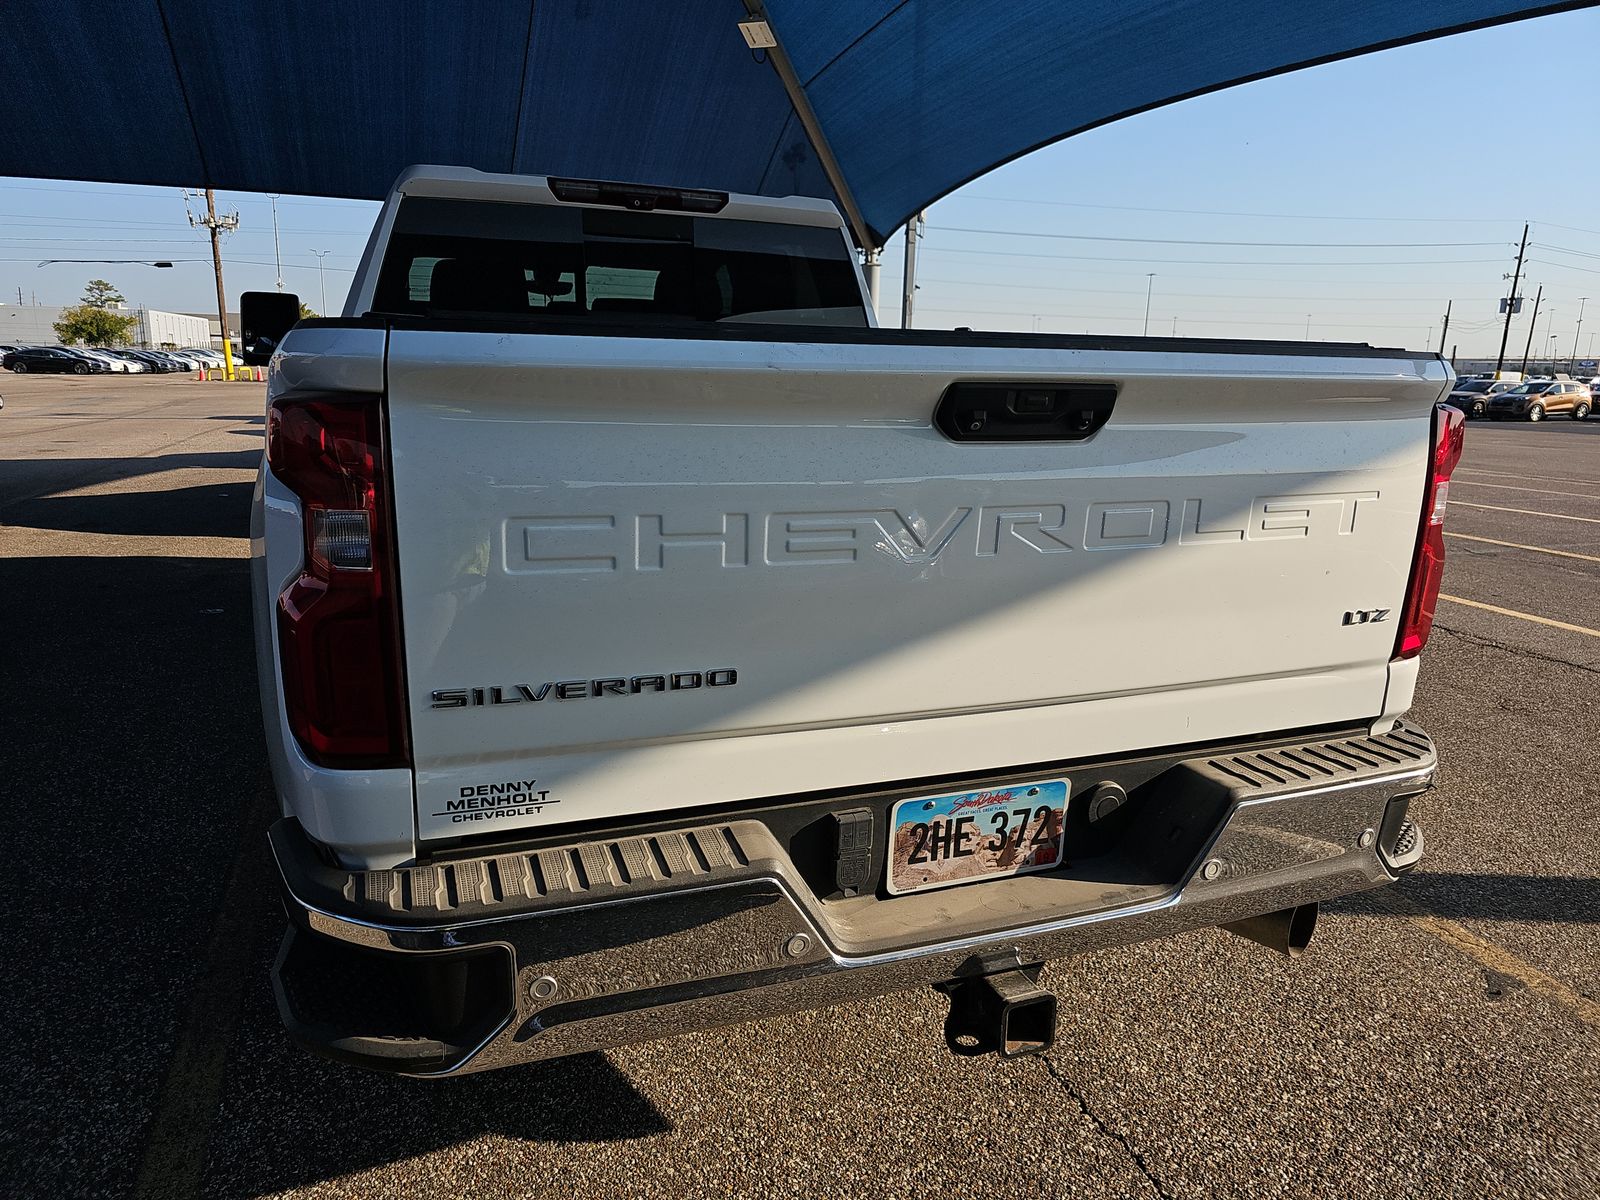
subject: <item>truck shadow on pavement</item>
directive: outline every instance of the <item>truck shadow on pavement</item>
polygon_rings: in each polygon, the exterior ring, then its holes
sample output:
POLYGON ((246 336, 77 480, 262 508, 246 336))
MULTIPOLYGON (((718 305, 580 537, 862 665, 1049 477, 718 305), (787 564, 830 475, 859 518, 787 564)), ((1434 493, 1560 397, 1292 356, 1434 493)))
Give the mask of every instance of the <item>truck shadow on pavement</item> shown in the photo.
POLYGON ((252 482, 244 480, 230 483, 196 485, 134 494, 111 492, 42 497, 16 502, 6 507, 5 522, 10 525, 72 532, 156 537, 242 537, 246 534, 252 482))
MULTIPOLYGON (((255 681, 246 559, 48 554, 0 559, 7 636, 0 671, 5 728, 0 754, 15 860, 3 893, 12 927, 0 944, 5 1045, 0 1052, 0 1195, 258 1194, 393 1162, 486 1137, 579 1142, 646 1136, 669 1127, 659 1112, 604 1056, 436 1083, 381 1078, 322 1061, 291 1045, 277 1018, 267 974, 283 924, 264 837, 273 810, 255 681)), ((60 524, 171 531, 169 497, 159 492, 116 495, 60 524)), ((216 522, 183 524, 183 530, 242 535, 248 484, 227 485, 216 522)), ((216 489, 178 489, 187 504, 216 489)), ((19 501, 3 514, 13 524, 26 515, 19 501)))
MULTIPOLYGON (((1428 872, 1425 857, 1421 867, 1394 886, 1407 897, 1432 915, 1461 920, 1486 920, 1531 923, 1600 924, 1600 886, 1593 877, 1474 873, 1428 872)), ((1371 915, 1375 910, 1372 898, 1359 894, 1323 905, 1325 912, 1371 915)))

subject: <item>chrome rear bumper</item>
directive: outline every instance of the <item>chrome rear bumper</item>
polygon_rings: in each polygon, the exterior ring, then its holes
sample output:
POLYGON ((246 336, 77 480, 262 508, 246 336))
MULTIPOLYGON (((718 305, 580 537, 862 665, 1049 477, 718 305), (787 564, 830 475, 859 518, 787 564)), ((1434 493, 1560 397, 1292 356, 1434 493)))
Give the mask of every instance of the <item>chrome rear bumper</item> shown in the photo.
POLYGON ((1135 790, 1127 824, 1103 853, 1042 873, 920 894, 820 899, 774 833, 758 816, 390 871, 352 872, 329 867, 293 821, 272 829, 291 924, 273 978, 285 1024, 308 1047, 365 1066, 423 1075, 449 1074, 566 1055, 992 972, 1318 902, 1384 885, 1413 861, 1391 856, 1410 798, 1430 786, 1437 760, 1424 733, 1402 724, 1388 734, 1314 740, 1179 759, 1135 790))

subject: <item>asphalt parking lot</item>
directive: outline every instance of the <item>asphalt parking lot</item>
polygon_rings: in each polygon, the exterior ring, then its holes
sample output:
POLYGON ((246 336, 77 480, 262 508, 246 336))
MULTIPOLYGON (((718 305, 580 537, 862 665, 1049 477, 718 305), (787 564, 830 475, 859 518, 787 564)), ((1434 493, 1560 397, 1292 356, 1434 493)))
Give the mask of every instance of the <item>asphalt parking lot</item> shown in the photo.
POLYGON ((1014 1064, 949 1056, 938 1033, 943 1003, 922 992, 549 1064, 430 1084, 362 1075, 294 1050, 279 1029, 266 976, 281 925, 262 834, 272 809, 258 719, 248 601, 246 512, 261 435, 261 386, 136 377, 6 379, 0 423, 0 592, 7 637, 0 673, 7 733, 0 743, 14 857, 5 892, 11 928, 1 943, 4 1090, 0 1090, 0 1196, 675 1196, 962 1195, 1103 1197, 1600 1196, 1600 423, 1473 424, 1452 493, 1446 583, 1414 716, 1442 745, 1443 784, 1418 807, 1430 848, 1418 872, 1390 891, 1332 906, 1307 957, 1292 966, 1231 936, 1209 931, 1061 963, 1050 973, 1064 1013, 1055 1050, 1014 1064))

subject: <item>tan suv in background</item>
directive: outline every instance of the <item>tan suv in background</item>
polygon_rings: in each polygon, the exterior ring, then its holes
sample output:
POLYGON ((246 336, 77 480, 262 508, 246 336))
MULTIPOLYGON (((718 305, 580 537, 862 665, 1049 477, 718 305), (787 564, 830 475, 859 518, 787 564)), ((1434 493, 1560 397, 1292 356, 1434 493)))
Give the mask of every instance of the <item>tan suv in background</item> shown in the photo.
POLYGON ((1525 383, 1490 397, 1487 403, 1487 415, 1494 420, 1517 418, 1537 422, 1549 415, 1568 414, 1575 420, 1586 419, 1592 408, 1593 400, 1588 386, 1571 380, 1541 380, 1525 383))

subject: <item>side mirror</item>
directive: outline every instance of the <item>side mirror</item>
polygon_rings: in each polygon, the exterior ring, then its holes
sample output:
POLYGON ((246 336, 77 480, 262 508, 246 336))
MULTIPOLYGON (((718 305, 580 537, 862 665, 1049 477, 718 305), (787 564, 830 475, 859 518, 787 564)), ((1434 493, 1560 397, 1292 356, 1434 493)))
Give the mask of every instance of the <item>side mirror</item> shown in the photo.
POLYGON ((245 364, 254 366, 266 364, 287 333, 300 319, 300 300, 296 294, 275 292, 244 292, 240 299, 241 356, 245 364))

